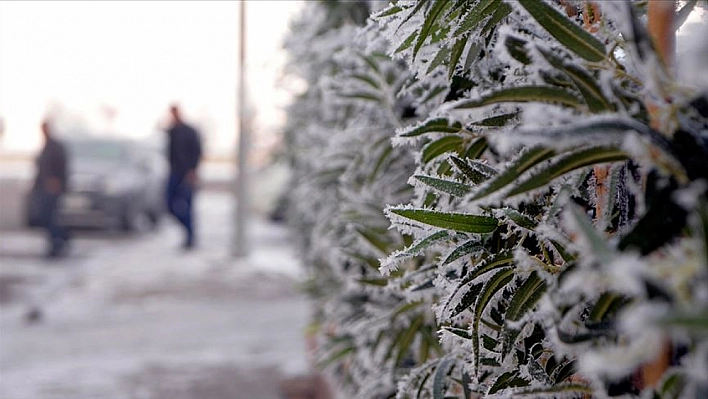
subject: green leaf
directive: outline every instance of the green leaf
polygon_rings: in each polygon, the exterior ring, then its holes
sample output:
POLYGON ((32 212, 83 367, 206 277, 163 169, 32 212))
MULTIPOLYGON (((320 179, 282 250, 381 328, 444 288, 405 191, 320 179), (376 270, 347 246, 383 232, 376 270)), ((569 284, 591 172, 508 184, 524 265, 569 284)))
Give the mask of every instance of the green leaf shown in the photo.
POLYGON ((364 74, 352 74, 351 77, 366 84, 372 88, 374 89, 381 90, 380 85, 376 80, 376 79, 368 75, 364 74))
POLYGON ((427 133, 459 133, 462 129, 462 125, 458 122, 453 122, 452 125, 447 118, 435 118, 429 120, 418 126, 399 134, 399 137, 415 137, 427 133))
POLYGON ((466 161, 453 155, 450 159, 455 167, 463 174, 474 183, 477 184, 481 183, 487 180, 491 177, 498 174, 497 170, 484 163, 476 161, 466 161))
POLYGON ((445 378, 450 371, 450 370, 454 365, 454 359, 447 357, 442 359, 436 368, 433 381, 433 399, 444 399, 445 378))
POLYGON ((455 37, 465 34, 474 29, 479 27, 480 23, 486 18, 492 17, 491 16, 501 4, 501 0, 480 0, 474 7, 470 9, 463 19, 459 27, 454 33, 455 37))
POLYGON ((504 44, 510 56, 515 59, 524 65, 528 65, 532 63, 532 59, 530 57, 526 48, 525 47, 527 43, 525 40, 515 37, 511 35, 507 35, 505 39, 504 44))
POLYGON ((364 92, 355 92, 351 93, 343 93, 338 95, 344 98, 360 100, 376 102, 377 103, 381 103, 381 99, 378 95, 374 93, 364 92))
POLYGON ((480 157, 488 147, 487 141, 485 137, 480 137, 473 142, 469 147, 465 153, 465 158, 470 159, 476 159, 480 157))
POLYGON ((677 399, 681 398, 687 385, 686 377, 680 373, 675 373, 667 372, 663 379, 660 391, 662 395, 662 399, 677 399))
POLYGON ((585 394, 592 395, 594 392, 591 386, 575 383, 563 383, 551 386, 545 386, 529 388, 522 388, 517 390, 513 390, 513 396, 525 396, 527 395, 535 397, 557 397, 561 393, 568 393, 585 394))
POLYGON ((461 338, 466 340, 471 339, 471 336, 467 330, 462 329, 448 326, 444 326, 443 329, 461 338))
POLYGON ((495 351, 497 346, 498 346, 498 341, 486 334, 482 334, 482 341, 484 348, 490 351, 495 351))
MULTIPOLYGON (((478 297, 483 287, 483 283, 479 283, 475 284, 466 284, 468 289, 465 291, 457 304, 454 309, 452 309, 450 313, 450 317, 454 317, 458 315, 469 308, 474 304, 478 297)), ((458 289, 456 292, 460 290, 458 289)))
POLYGON ((398 28, 399 28, 406 23, 416 14, 427 4, 429 0, 421 0, 417 2, 416 3, 415 8, 411 11, 401 23, 398 28))
POLYGON ((430 176, 422 175, 414 175, 414 179, 415 178, 428 186, 437 190, 437 191, 457 197, 460 197, 465 195, 471 191, 471 186, 454 181, 435 178, 430 176))
POLYGON ((573 82, 583 97, 591 112, 596 113, 613 110, 613 106, 605 97, 596 79, 583 69, 558 57, 550 51, 541 47, 536 48, 553 67, 565 73, 573 82))
POLYGON ((507 193, 508 197, 520 194, 547 185, 553 180, 569 172, 584 167, 609 162, 614 162, 627 160, 628 156, 622 151, 613 147, 600 146, 598 147, 586 147, 560 156, 540 170, 535 171, 535 173, 520 183, 507 193))
MULTIPOLYGON (((479 364, 480 352, 479 343, 480 331, 479 327, 481 320, 486 308, 493 296, 508 284, 513 279, 515 272, 514 267, 509 267, 500 270, 487 280, 476 300, 474 312, 474 318, 472 326, 472 341, 475 360, 475 364, 479 364)), ((478 367, 477 372, 480 372, 478 367)))
POLYGON ((411 257, 416 256, 429 247, 434 244, 450 237, 449 233, 445 230, 440 230, 428 236, 416 241, 411 245, 401 251, 392 253, 390 258, 396 259, 407 258, 411 257))
POLYGON ((511 208, 503 208, 498 210, 496 214, 497 216, 501 216, 510 220, 515 224, 520 227, 530 230, 534 230, 538 225, 538 221, 518 211, 511 208))
POLYGON ((382 287, 387 285, 388 283, 388 279, 384 278, 360 278, 356 280, 362 284, 382 287))
POLYGON ((522 387, 530 385, 528 381, 520 377, 518 371, 508 371, 501 374, 494 382, 487 393, 489 395, 496 393, 502 390, 514 387, 522 387))
POLYGON ((611 292, 604 292, 600 297, 593 307, 588 317, 588 321, 594 323, 598 323, 606 319, 607 316, 610 312, 615 306, 614 305, 619 301, 624 301, 626 297, 620 294, 611 292))
MULTIPOLYGON (((404 51, 412 46, 418 33, 419 32, 415 31, 409 35, 394 52, 395 53, 399 53, 403 51, 404 51)), ((422 1, 418 4, 422 4, 425 2, 423 1, 422 1)))
POLYGON ((606 50, 603 43, 581 27, 574 23, 566 16, 562 14, 555 8, 541 0, 525 0, 518 3, 527 10, 540 25, 569 50, 587 61, 596 62, 600 62, 606 58, 606 50))
POLYGON ((482 29, 482 33, 487 33, 512 12, 512 7, 505 3, 501 3, 495 8, 494 12, 485 25, 482 29))
POLYGON ((383 149, 376 163, 374 168, 369 176, 369 182, 372 183, 375 181, 385 162, 391 155, 393 152, 393 148, 390 144, 389 140, 387 144, 383 149))
POLYGON ((463 282, 471 281, 484 274, 491 271, 508 264, 513 261, 513 254, 510 250, 506 250, 494 254, 478 264, 465 278, 463 282))
POLYGON ((444 61, 448 58, 452 51, 448 48, 441 48, 437 53, 435 57, 428 67, 426 73, 429 74, 437 67, 443 64, 444 61))
POLYGON ((454 74, 458 63, 463 53, 470 35, 465 35, 455 41, 451 51, 448 67, 448 77, 451 78, 454 74))
POLYGON ((391 207, 387 209, 387 213, 391 213, 413 221, 418 223, 454 231, 480 234, 491 233, 496 229, 498 222, 494 217, 459 213, 450 213, 438 211, 420 209, 400 208, 391 207))
POLYGON ((708 309, 704 309, 696 312, 688 312, 682 311, 675 312, 670 316, 663 318, 660 323, 664 326, 682 330, 683 331, 692 334, 696 334, 705 335, 708 331, 708 309))
POLYGON ((576 95, 569 91, 564 89, 552 86, 522 86, 496 90, 482 95, 478 98, 462 101, 456 104, 454 108, 461 109, 477 108, 483 106, 501 103, 518 103, 533 102, 556 103, 573 107, 580 107, 583 103, 578 99, 576 95))
POLYGON ((410 325, 405 331, 400 333, 401 335, 401 339, 398 344, 398 350, 397 354, 394 365, 400 365, 405 356, 407 355, 413 342, 415 337, 424 321, 424 316, 421 314, 416 317, 412 320, 410 325))
POLYGON ((355 229, 364 240, 380 251, 386 254, 390 252, 390 244, 384 240, 378 237, 378 235, 370 230, 362 228, 355 229))
POLYGON ((404 10, 405 8, 395 5, 391 4, 393 5, 391 5, 374 16, 374 18, 383 18, 391 16, 396 14, 404 10))
POLYGON ((391 314, 390 318, 395 318, 399 316, 417 308, 423 304, 423 302, 421 301, 413 301, 415 302, 406 303, 402 305, 391 314))
POLYGON ((445 259, 442 264, 445 265, 450 263, 458 259, 463 256, 476 251, 483 249, 483 247, 479 245, 479 240, 469 240, 461 245, 457 246, 445 259))
POLYGON ((614 251, 604 236, 600 234, 590 222, 587 216, 578 206, 569 206, 568 215, 574 223, 578 234, 581 235, 586 243, 587 249, 597 261, 603 264, 610 264, 615 257, 614 251))
POLYGON ((511 120, 518 116, 519 112, 512 112, 510 113, 502 114, 486 118, 480 121, 471 122, 470 125, 473 125, 487 127, 500 127, 504 126, 511 120))
POLYGON ((554 371, 552 377, 555 380, 556 384, 560 383, 564 381, 569 378, 576 373, 576 360, 570 360, 558 366, 554 371))
POLYGON ((430 143, 423 148, 422 153, 421 162, 426 164, 435 158, 447 152, 459 152, 461 149, 464 142, 463 138, 456 136, 447 136, 430 143))
POLYGON ((544 161, 554 155, 554 150, 540 147, 535 147, 526 151, 512 162, 505 170, 493 178, 489 180, 477 190, 473 192, 472 200, 476 200, 489 195, 501 189, 516 180, 520 174, 537 164, 544 161))
POLYGON ((438 17, 441 13, 448 5, 448 0, 435 0, 434 4, 431 7, 427 14, 423 24, 418 34, 417 40, 413 50, 413 58, 415 58, 425 41, 431 33, 432 29, 436 24, 438 17))
POLYGON ((545 292, 546 288, 546 282, 534 271, 524 282, 514 295, 507 309, 506 316, 507 320, 514 321, 518 321, 523 317, 525 313, 532 309, 545 292))
POLYGON ((344 348, 332 354, 318 364, 319 367, 324 368, 332 364, 339 362, 339 361, 355 351, 355 348, 352 343, 351 346, 347 346, 344 348))

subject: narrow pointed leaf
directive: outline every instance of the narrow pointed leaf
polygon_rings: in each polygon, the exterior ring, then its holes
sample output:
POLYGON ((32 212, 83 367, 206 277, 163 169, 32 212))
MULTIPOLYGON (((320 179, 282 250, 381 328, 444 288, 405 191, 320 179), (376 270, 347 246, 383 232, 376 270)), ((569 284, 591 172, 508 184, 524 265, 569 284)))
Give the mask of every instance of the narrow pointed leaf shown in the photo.
POLYGON ((382 101, 379 95, 374 93, 362 92, 354 92, 352 93, 344 93, 340 94, 340 97, 351 99, 355 99, 359 100, 370 101, 379 103, 382 101))
POLYGON ((617 300, 624 300, 625 296, 617 293, 607 292, 602 294, 591 310, 587 320, 594 323, 599 323, 605 319, 607 315, 613 307, 617 300))
POLYGON ((469 147, 465 153, 465 158, 470 159, 476 159, 480 157, 488 147, 487 141, 485 137, 480 137, 473 142, 469 147))
POLYGON ((426 249, 438 242, 450 237, 449 233, 445 230, 440 230, 415 242, 401 251, 397 251, 391 254, 383 263, 395 262, 418 255, 426 249))
POLYGON ((463 339, 471 339, 471 336, 467 330, 462 329, 453 327, 445 326, 442 329, 448 331, 453 334, 463 339))
POLYGON ((620 150, 612 147, 592 147, 581 149, 570 153, 561 155, 552 162, 542 169, 537 171, 506 194, 510 197, 547 185, 553 180, 567 173, 583 167, 609 162, 623 161, 628 159, 627 154, 620 150))
POLYGON ((376 79, 368 75, 364 74, 354 74, 350 76, 352 77, 352 78, 362 82, 374 89, 380 90, 380 85, 376 80, 376 79))
POLYGON ((466 161, 453 155, 450 159, 455 167, 463 174, 474 183, 477 184, 481 183, 498 174, 498 172, 493 168, 481 162, 475 161, 466 161))
POLYGON ((510 220, 515 224, 520 227, 530 230, 534 230, 538 226, 538 222, 534 219, 516 210, 509 208, 504 208, 495 213, 496 216, 506 218, 510 220))
POLYGON ((498 127, 505 126, 509 121, 515 119, 519 114, 519 112, 513 112, 489 117, 479 121, 472 122, 469 124, 473 126, 494 127, 498 127))
POLYGON ((454 364, 454 358, 443 358, 438 365, 435 372, 433 382, 433 399, 444 399, 445 378, 454 364))
POLYGON ((481 234, 490 233, 496 229, 498 222, 496 218, 488 216, 477 215, 457 213, 451 213, 420 209, 396 208, 392 207, 387 210, 388 213, 392 213, 417 223, 455 231, 481 234))
POLYGON ((395 361, 395 365, 400 365, 402 361, 409 352, 415 337, 424 321, 424 316, 421 314, 413 319, 409 327, 405 331, 401 333, 401 339, 398 343, 398 350, 395 361))
POLYGON ((356 280, 362 284, 382 287, 387 285, 388 283, 388 279, 382 278, 361 278, 356 280))
POLYGON ((600 87, 597 83, 597 79, 592 76, 586 71, 579 67, 562 59, 548 50, 540 47, 537 49, 549 63, 555 68, 565 73, 573 82, 583 97, 591 112, 596 113, 612 110, 614 108, 605 97, 600 87))
POLYGON ((493 178, 489 180, 477 190, 473 192, 472 197, 473 200, 479 199, 489 195, 503 188, 516 180, 520 174, 539 163, 544 161, 554 155, 554 151, 552 149, 536 147, 525 152, 511 163, 505 170, 493 178))
MULTIPOLYGON (((450 317, 454 317, 458 315, 472 306, 476 301, 483 287, 483 283, 478 283, 476 284, 467 284, 460 289, 463 293, 460 299, 455 305, 454 309, 450 310, 450 317)), ((452 303, 449 301, 448 305, 452 303)))
POLYGON ((470 192, 472 188, 469 185, 450 180, 446 180, 423 175, 414 175, 414 178, 434 189, 443 193, 458 197, 464 196, 470 192))
POLYGON ((421 160, 424 164, 445 153, 450 152, 459 152, 463 144, 464 140, 458 136, 447 136, 430 143, 423 148, 422 153, 421 160))
POLYGON ((559 395, 564 393, 569 394, 579 394, 592 395, 594 391, 591 386, 575 383, 563 383, 551 386, 542 386, 538 387, 517 389, 510 392, 514 397, 518 396, 543 397, 558 397, 559 395))
POLYGON ((485 25, 482 29, 482 33, 485 34, 491 31, 498 24, 512 12, 512 8, 508 4, 501 2, 496 8, 491 16, 487 21, 485 25))
POLYGON ((490 18, 495 10, 500 6, 502 0, 481 0, 476 3, 472 9, 466 14, 457 30, 455 32, 455 36, 459 36, 480 27, 480 23, 486 19, 484 18, 490 18))
POLYGON ((498 392, 505 389, 516 387, 522 387, 530 385, 528 381, 520 377, 517 371, 509 371, 500 375, 494 382, 487 393, 490 395, 498 392))
POLYGON ((606 50, 603 43, 581 27, 574 23, 566 16, 562 14, 556 9, 542 0, 525 0, 518 3, 529 12, 537 22, 559 42, 564 45, 567 49, 588 61, 595 62, 600 62, 606 58, 606 50))
POLYGON ((447 118, 436 118, 427 121, 420 125, 399 134, 399 137, 415 137, 427 133, 459 133, 463 126, 458 122, 451 123, 447 118))
POLYGON ((442 264, 445 265, 450 263, 456 260, 465 255, 481 250, 484 247, 480 246, 480 245, 478 240, 470 240, 456 247, 445 259, 442 264))
POLYGON ((508 53, 515 59, 524 65, 528 65, 532 63, 532 59, 530 57, 526 48, 525 47, 527 43, 525 40, 509 35, 505 38, 504 44, 508 53))
POLYGON ((481 292, 477 298, 474 309, 474 316, 472 332, 473 349, 475 360, 475 364, 479 364, 480 352, 479 344, 480 330, 480 323, 486 308, 493 296, 508 284, 513 279, 515 271, 514 268, 509 268, 501 269, 486 282, 481 292))
POLYGON ((463 109, 476 108, 488 105, 502 103, 518 103, 533 102, 556 103, 573 107, 579 107, 584 104, 575 94, 565 89, 551 86, 520 86, 492 91, 482 95, 478 98, 462 101, 456 104, 454 108, 463 109))
POLYGON ((423 24, 419 32, 413 51, 413 57, 415 58, 418 52, 429 36, 433 27, 437 24, 439 16, 448 4, 447 0, 434 0, 434 2, 430 9, 429 9, 423 24))
POLYGON ((533 308, 544 293, 546 289, 546 284, 544 280, 540 278, 534 270, 515 293, 510 303, 506 313, 507 320, 514 321, 520 320, 524 315, 527 312, 533 308))
POLYGON ((454 74, 458 63, 463 53, 470 35, 466 35, 456 40, 451 50, 450 57, 448 64, 448 77, 451 78, 454 74))

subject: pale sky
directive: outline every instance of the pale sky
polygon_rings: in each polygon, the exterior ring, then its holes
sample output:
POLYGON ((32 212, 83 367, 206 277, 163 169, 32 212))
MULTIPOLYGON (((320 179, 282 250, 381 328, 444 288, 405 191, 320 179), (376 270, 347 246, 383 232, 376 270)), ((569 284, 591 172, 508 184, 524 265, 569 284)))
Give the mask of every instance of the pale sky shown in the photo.
MULTIPOLYGON (((97 132, 110 131, 137 138, 153 136, 170 103, 176 101, 182 104, 186 117, 201 128, 209 153, 213 156, 232 155, 236 136, 236 104, 239 3, 230 1, 84 2, 4 2, 0 3, 0 116, 4 122, 4 133, 0 140, 0 153, 34 153, 41 144, 38 122, 49 112, 66 126, 78 120, 97 132)), ((254 139, 263 146, 272 140, 284 117, 282 107, 289 99, 288 93, 277 81, 286 55, 280 48, 282 39, 287 33, 289 19, 302 7, 300 1, 248 1, 247 5, 248 73, 255 118, 254 139)))

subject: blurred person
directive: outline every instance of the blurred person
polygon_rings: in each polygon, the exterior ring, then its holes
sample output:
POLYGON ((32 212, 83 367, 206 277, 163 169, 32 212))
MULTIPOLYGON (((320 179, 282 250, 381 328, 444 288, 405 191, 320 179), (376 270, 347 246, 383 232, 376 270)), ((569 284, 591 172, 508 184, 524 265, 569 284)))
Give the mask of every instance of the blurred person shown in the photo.
POLYGON ((33 189, 33 193, 37 201, 40 224, 47 230, 48 242, 48 257, 55 258, 63 255, 69 236, 65 228, 58 223, 58 207, 62 194, 66 191, 67 179, 67 157, 64 145, 54 137, 50 120, 44 120, 41 124, 41 128, 45 141, 43 148, 36 159, 37 173, 33 189))
POLYGON ((195 240, 193 206, 193 200, 198 180, 197 170, 202 154, 200 138, 198 133, 194 128, 183 121, 180 109, 177 105, 170 106, 171 124, 167 131, 168 135, 168 154, 170 169, 167 187, 167 210, 183 225, 185 232, 185 240, 181 248, 188 250, 194 248, 196 244, 195 240))

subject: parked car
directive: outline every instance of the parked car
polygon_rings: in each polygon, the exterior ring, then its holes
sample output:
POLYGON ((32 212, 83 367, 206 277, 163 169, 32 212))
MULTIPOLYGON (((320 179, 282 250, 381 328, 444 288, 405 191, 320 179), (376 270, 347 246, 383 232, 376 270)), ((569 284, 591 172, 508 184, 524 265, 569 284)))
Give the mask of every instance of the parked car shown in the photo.
POLYGON ((119 228, 126 231, 133 230, 145 221, 152 225, 156 225, 164 212, 164 190, 167 173, 167 165, 161 154, 132 140, 107 138, 76 138, 65 140, 69 164, 69 174, 67 189, 59 205, 59 222, 68 227, 119 228))

